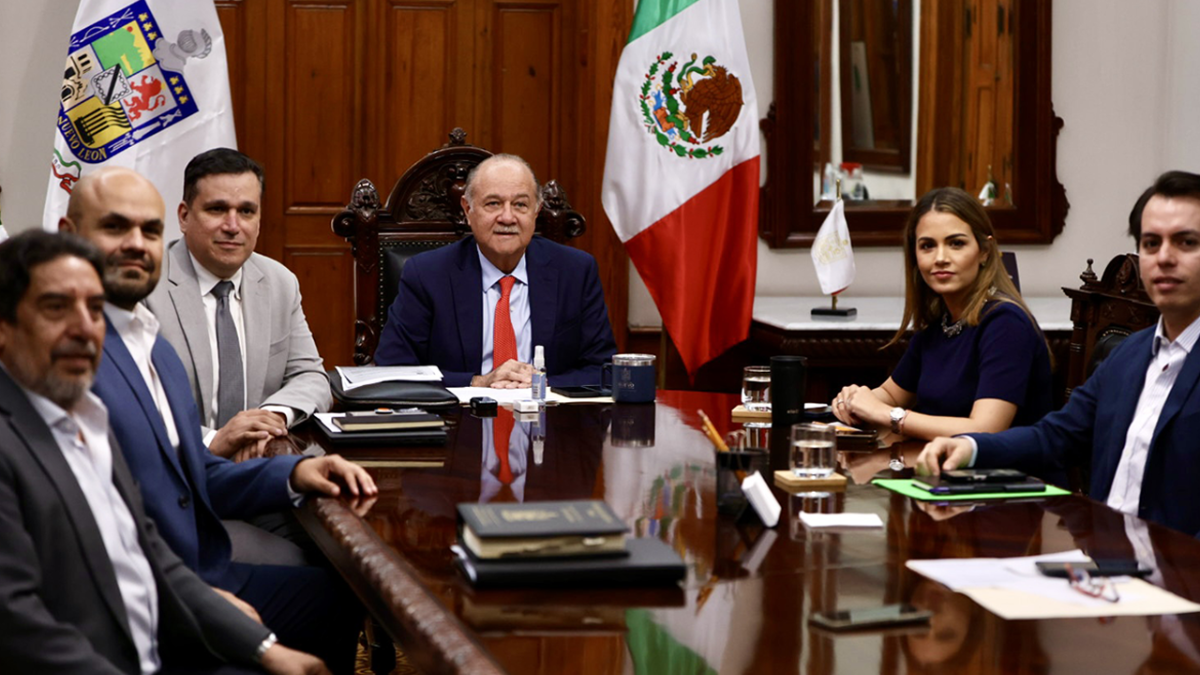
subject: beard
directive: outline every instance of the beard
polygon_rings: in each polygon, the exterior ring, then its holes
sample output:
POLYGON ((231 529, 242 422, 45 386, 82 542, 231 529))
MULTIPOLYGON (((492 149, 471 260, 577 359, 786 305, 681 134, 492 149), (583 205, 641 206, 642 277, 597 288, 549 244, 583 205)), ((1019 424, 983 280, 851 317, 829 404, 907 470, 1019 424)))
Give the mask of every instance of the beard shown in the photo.
POLYGON ((43 375, 33 372, 28 362, 17 358, 8 365, 15 379, 32 391, 50 400, 65 410, 71 410, 75 405, 92 386, 99 360, 99 351, 95 343, 79 340, 70 340, 51 351, 51 366, 43 375), (92 361, 90 370, 83 374, 71 377, 61 376, 53 367, 55 361, 64 356, 88 356, 92 361))
POLYGON ((147 297, 153 290, 157 282, 157 265, 148 255, 126 254, 118 252, 111 255, 106 259, 103 284, 106 295, 106 300, 119 307, 129 309, 147 297), (127 261, 140 262, 145 273, 120 266, 127 261))

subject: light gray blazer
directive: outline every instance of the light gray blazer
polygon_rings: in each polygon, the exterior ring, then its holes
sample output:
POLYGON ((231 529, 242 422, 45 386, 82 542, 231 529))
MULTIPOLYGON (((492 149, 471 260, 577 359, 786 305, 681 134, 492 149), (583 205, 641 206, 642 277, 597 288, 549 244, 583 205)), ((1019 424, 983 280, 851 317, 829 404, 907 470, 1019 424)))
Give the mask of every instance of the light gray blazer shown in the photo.
MULTIPOLYGON (((287 406, 299 411, 296 422, 315 412, 329 410, 332 398, 322 362, 303 312, 297 277, 283 265, 255 252, 243 266, 242 305, 245 334, 247 408, 275 405, 287 406)), ((165 256, 163 277, 146 302, 161 324, 161 334, 177 351, 185 367, 198 406, 205 420, 214 395, 212 354, 203 304, 193 263, 184 241, 180 239, 171 243, 165 256)))

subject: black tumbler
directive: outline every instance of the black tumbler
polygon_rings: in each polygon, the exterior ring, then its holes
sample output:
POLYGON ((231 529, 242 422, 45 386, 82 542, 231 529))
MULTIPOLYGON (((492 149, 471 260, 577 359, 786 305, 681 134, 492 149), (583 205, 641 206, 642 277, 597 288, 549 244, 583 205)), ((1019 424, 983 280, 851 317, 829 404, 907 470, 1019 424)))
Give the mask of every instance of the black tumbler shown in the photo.
POLYGON ((802 356, 781 355, 771 357, 771 386, 772 424, 778 426, 789 426, 802 421, 803 417, 806 392, 806 359, 802 356))

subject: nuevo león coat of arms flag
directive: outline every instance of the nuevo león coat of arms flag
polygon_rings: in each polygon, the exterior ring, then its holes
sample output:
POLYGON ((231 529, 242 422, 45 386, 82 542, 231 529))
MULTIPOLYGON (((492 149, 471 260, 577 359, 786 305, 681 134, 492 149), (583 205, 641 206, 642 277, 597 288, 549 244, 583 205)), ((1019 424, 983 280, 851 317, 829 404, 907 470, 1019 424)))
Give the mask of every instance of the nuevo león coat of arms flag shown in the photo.
POLYGON ((82 175, 103 164, 125 165, 141 172, 157 185, 169 210, 179 195, 183 167, 192 156, 217 145, 235 145, 222 33, 212 1, 168 2, 161 0, 81 0, 70 39, 63 76, 50 180, 43 226, 55 230, 73 186, 82 175))

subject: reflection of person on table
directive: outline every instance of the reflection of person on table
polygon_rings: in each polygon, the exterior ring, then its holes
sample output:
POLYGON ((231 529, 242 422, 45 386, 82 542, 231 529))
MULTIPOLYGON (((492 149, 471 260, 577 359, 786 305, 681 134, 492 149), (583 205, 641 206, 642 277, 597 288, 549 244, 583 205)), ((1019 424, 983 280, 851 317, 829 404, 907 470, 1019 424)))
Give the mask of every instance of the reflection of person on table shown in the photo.
POLYGON ((479 502, 524 502, 524 497, 528 465, 532 423, 514 420, 512 410, 501 408, 495 418, 483 420, 481 435, 482 461, 481 461, 479 502), (507 443, 503 441, 507 434, 507 443))
POLYGON ((869 426, 923 439, 975 431, 993 432, 1034 423, 1052 408, 1051 364, 1046 340, 1002 265, 1001 256, 988 215, 976 199, 958 188, 939 188, 926 193, 912 210, 904 229, 906 285, 905 313, 892 343, 898 342, 912 326, 910 345, 890 378, 875 389, 857 385, 846 386, 832 402, 834 414, 845 424, 869 426))
POLYGON ((1150 298, 1162 314, 1157 325, 1129 336, 1105 359, 1083 385, 1075 388, 1064 408, 1049 415, 1035 425, 998 434, 974 434, 961 438, 937 438, 926 446, 918 460, 916 471, 931 474, 964 466, 1011 467, 1038 474, 1060 470, 1068 457, 1091 454, 1090 496, 1116 510, 1169 526, 1193 536, 1200 536, 1200 503, 1195 486, 1200 483, 1200 463, 1196 449, 1200 426, 1200 354, 1194 348, 1200 333, 1200 175, 1176 171, 1163 174, 1138 200, 1129 217, 1129 231, 1138 243, 1140 275, 1150 298))

